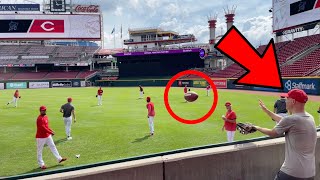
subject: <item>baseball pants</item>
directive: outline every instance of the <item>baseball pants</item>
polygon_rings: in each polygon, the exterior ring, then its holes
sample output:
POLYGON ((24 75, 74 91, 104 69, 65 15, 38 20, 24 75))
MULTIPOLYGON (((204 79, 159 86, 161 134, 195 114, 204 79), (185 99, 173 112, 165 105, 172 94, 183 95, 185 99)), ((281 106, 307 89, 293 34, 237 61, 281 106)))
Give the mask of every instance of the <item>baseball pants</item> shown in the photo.
POLYGON ((9 104, 14 103, 15 105, 15 107, 17 107, 18 99, 19 98, 13 97, 13 100, 9 102, 9 104))
POLYGON ((234 136, 236 131, 226 131, 227 133, 227 138, 228 142, 233 142, 234 140, 234 136))
POLYGON ((149 116, 148 121, 149 125, 150 133, 154 133, 154 116, 149 116))
POLYGON ((44 145, 47 144, 53 154, 56 158, 58 162, 62 159, 62 158, 59 153, 55 145, 51 135, 49 137, 45 138, 36 138, 37 144, 37 160, 40 167, 46 164, 44 162, 43 160, 42 153, 44 145))
POLYGON ((143 98, 143 91, 140 91, 140 98, 143 98))
POLYGON ((98 97, 98 105, 102 105, 102 96, 100 95, 98 95, 97 99, 98 97))
POLYGON ((63 120, 64 118, 65 130, 67 137, 71 137, 71 130, 72 120, 72 116, 68 117, 64 117, 63 120))

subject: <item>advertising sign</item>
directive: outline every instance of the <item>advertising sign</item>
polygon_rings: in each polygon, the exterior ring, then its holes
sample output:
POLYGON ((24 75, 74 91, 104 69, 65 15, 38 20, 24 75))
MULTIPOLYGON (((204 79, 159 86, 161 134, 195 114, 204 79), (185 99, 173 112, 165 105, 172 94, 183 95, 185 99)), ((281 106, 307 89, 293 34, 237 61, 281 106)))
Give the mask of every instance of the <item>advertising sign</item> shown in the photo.
POLYGON ((57 15, 39 14, 35 15, 23 14, 4 14, 0 16, 0 39, 76 39, 97 40, 101 40, 101 33, 100 14, 76 14, 71 15, 61 14, 57 15))
POLYGON ((14 12, 21 11, 40 11, 40 4, 0 4, 0 11, 16 11, 14 12))
POLYGON ((51 82, 52 88, 55 88, 64 87, 62 88, 67 87, 72 87, 72 82, 70 81, 53 81, 51 82))
POLYGON ((29 82, 29 87, 30 89, 45 88, 49 88, 50 87, 50 83, 48 82, 29 82))
POLYGON ((4 89, 4 83, 0 83, 0 89, 4 89))
POLYGON ((7 83, 6 84, 6 89, 23 89, 27 88, 27 83, 25 82, 9 82, 7 83))
POLYGON ((283 84, 285 92, 287 92, 291 90, 296 88, 304 90, 307 94, 313 94, 315 95, 320 94, 320 80, 315 78, 313 79, 309 78, 311 79, 283 79, 283 84))
POLYGON ((99 13, 100 11, 100 6, 98 5, 73 5, 72 10, 74 11, 72 12, 83 13, 99 13))

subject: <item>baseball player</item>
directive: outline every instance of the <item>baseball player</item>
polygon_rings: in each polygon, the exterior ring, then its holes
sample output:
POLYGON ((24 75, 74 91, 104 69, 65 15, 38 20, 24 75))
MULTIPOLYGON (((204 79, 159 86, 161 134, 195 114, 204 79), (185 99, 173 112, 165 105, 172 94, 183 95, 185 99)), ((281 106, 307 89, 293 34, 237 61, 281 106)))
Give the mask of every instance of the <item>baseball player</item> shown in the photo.
POLYGON ((227 134, 227 138, 228 142, 232 142, 234 141, 234 137, 236 130, 236 125, 237 127, 236 120, 236 114, 233 110, 232 112, 231 104, 230 102, 226 102, 225 104, 227 111, 225 116, 222 116, 222 118, 224 121, 224 126, 222 127, 222 131, 226 130, 227 134))
MULTIPOLYGON (((187 85, 185 85, 184 90, 184 95, 187 93, 188 89, 187 90, 187 85)), ((187 101, 188 100, 184 101, 187 102, 187 101)))
MULTIPOLYGON (((320 121, 320 105, 319 108, 317 112, 319 113, 319 123, 320 121)), ((320 123, 319 126, 320 128, 320 123)))
POLYGON ((211 87, 209 84, 206 88, 207 94, 208 97, 210 92, 211 87))
POLYGON ((143 98, 144 91, 141 85, 139 85, 140 91, 140 99, 143 98))
POLYGON ((13 100, 7 103, 8 106, 10 103, 14 103, 16 105, 13 107, 17 107, 18 105, 18 99, 21 98, 20 93, 19 95, 19 90, 17 89, 14 94, 13 96, 13 100))
POLYGON ((67 140, 71 140, 72 139, 71 135, 71 131, 72 119, 73 118, 75 124, 76 121, 75 110, 73 105, 71 105, 72 99, 70 96, 67 100, 67 103, 61 106, 60 112, 63 113, 63 117, 64 121, 66 134, 67 136, 67 140))
POLYGON ((146 100, 147 102, 146 108, 148 109, 148 113, 147 118, 148 116, 148 120, 150 132, 151 137, 153 134, 154 136, 154 119, 155 113, 154 104, 151 102, 151 98, 149 97, 148 96, 146 100))
POLYGON ((59 153, 55 145, 52 137, 54 134, 54 132, 49 128, 48 121, 48 115, 47 117, 46 112, 47 108, 45 106, 41 106, 39 110, 40 110, 40 114, 37 119, 36 125, 37 125, 36 139, 37 145, 37 160, 39 165, 41 169, 45 169, 48 167, 46 167, 42 157, 42 153, 44 145, 46 144, 50 149, 53 154, 56 158, 59 163, 60 163, 67 160, 66 158, 62 158, 59 153))
MULTIPOLYGON (((288 95, 284 94, 280 94, 280 99, 277 100, 274 105, 274 113, 278 114, 279 116, 284 117, 288 115, 287 113, 286 104, 286 96, 288 95)), ((272 119, 272 120, 276 122, 276 124, 280 121, 276 121, 272 119)))
POLYGON ((101 85, 99 89, 98 89, 96 97, 98 98, 98 106, 102 105, 102 99, 103 91, 101 87, 101 85))

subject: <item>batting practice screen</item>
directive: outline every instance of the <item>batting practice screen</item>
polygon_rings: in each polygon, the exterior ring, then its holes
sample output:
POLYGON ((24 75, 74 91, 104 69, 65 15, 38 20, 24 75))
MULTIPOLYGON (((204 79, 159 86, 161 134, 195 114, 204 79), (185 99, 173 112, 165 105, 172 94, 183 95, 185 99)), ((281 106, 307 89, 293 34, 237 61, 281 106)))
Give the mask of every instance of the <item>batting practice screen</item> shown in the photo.
POLYGON ((273 0, 273 31, 276 32, 285 29, 304 24, 308 24, 307 23, 320 21, 320 0, 273 0))
POLYGON ((87 15, 49 15, 43 14, 39 15, 13 14, 5 14, 0 16, 0 39, 76 39, 97 40, 97 41, 101 40, 101 28, 100 15, 93 14, 87 15))

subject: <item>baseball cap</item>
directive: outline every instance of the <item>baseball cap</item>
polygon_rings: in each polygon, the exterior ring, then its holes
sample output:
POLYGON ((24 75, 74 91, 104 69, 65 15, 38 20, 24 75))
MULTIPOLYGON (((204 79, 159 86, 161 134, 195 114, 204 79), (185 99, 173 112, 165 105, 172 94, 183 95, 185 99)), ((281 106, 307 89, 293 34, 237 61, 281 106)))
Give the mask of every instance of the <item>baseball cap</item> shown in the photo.
POLYGON ((40 109, 40 111, 44 111, 47 110, 46 106, 41 106, 40 109))
POLYGON ((230 102, 226 102, 225 105, 226 106, 231 106, 231 103, 230 102))
POLYGON ((281 93, 280 96, 280 97, 284 98, 289 96, 285 93, 281 93))
POLYGON ((149 101, 152 99, 149 97, 146 98, 148 102, 149 101))
POLYGON ((72 98, 70 96, 67 100, 68 102, 72 102, 72 98))
POLYGON ((287 97, 290 98, 294 99, 299 102, 302 103, 306 103, 308 101, 308 97, 306 93, 303 90, 299 89, 294 89, 290 90, 287 94, 287 97))

